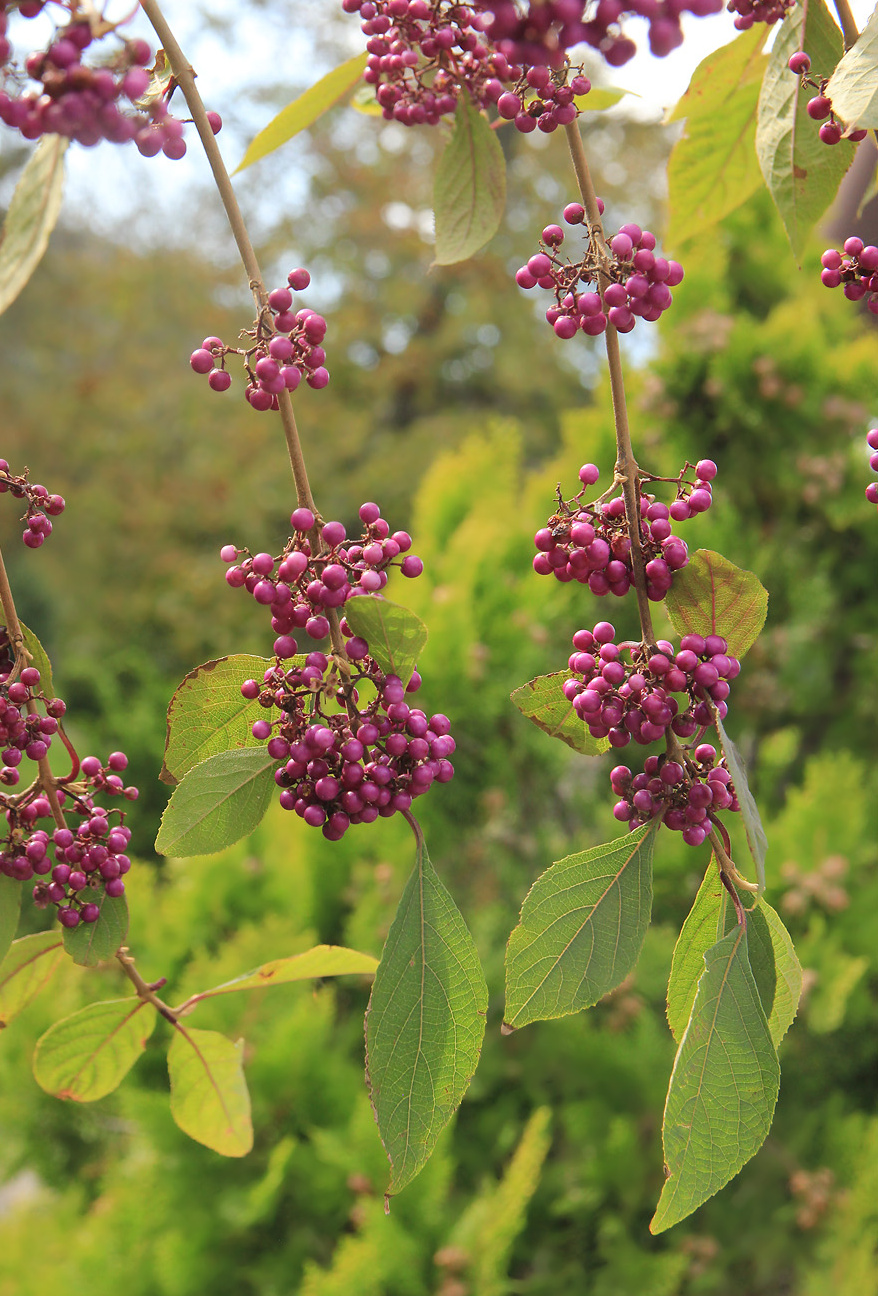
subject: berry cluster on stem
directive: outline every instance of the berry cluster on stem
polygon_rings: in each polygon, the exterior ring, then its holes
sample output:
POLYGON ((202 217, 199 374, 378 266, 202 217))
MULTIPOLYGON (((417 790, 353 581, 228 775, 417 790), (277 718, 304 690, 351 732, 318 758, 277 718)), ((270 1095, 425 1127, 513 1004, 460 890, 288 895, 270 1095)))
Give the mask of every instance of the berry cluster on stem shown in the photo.
POLYGON ((687 845, 701 846, 712 831, 719 831, 726 844, 729 839, 716 813, 720 810, 739 811, 740 807, 724 758, 717 762, 717 750, 710 743, 701 743, 681 750, 682 760, 671 759, 666 753, 647 757, 643 772, 635 775, 627 766, 615 766, 610 775, 611 788, 620 798, 613 811, 616 819, 627 824, 632 831, 652 819, 660 816, 664 825, 674 831, 679 831, 687 845))
POLYGON ((831 100, 825 93, 830 78, 826 77, 816 79, 809 75, 811 64, 810 56, 802 50, 790 56, 788 63, 789 70, 800 77, 802 86, 814 88, 818 92, 807 102, 806 109, 812 120, 822 122, 818 132, 820 140, 830 146, 838 144, 843 137, 857 143, 869 133, 864 129, 847 129, 835 114, 831 100))
POLYGON ((293 312, 293 292, 303 292, 310 283, 310 273, 302 268, 296 268, 288 274, 288 285, 274 290, 268 294, 266 306, 251 329, 242 331, 241 336, 249 344, 239 348, 228 346, 218 337, 208 336, 190 356, 190 365, 194 372, 207 376, 210 389, 221 392, 228 390, 233 380, 225 365, 226 355, 242 355, 248 384, 244 395, 252 408, 261 412, 279 408, 279 395, 297 390, 304 375, 308 386, 318 390, 327 387, 330 375, 324 364, 326 357, 323 345, 327 328, 325 318, 308 307, 293 312))
POLYGON ((841 252, 835 249, 828 249, 821 255, 821 282, 828 288, 842 287, 846 298, 854 302, 865 301, 867 309, 874 314, 878 314, 878 247, 864 244, 860 238, 851 235, 845 242, 841 252))
POLYGON ((28 468, 20 475, 13 474, 7 461, 0 457, 0 494, 9 492, 14 499, 26 499, 26 511, 22 519, 25 524, 22 540, 27 547, 34 549, 39 548, 53 531, 51 518, 59 515, 64 511, 65 501, 62 496, 50 493, 42 484, 30 482, 28 468))
MULTIPOLYGON (((566 238, 561 226, 554 224, 544 227, 541 238, 541 250, 516 272, 517 285, 527 291, 537 286, 554 292, 556 304, 547 310, 546 318, 559 338, 569 340, 581 330, 589 336, 597 336, 605 332, 609 323, 620 333, 631 332, 638 316, 650 322, 657 321, 674 300, 670 289, 683 281, 683 268, 678 262, 655 255, 656 239, 652 233, 633 223, 623 225, 608 245, 587 225, 586 254, 577 262, 562 260, 557 250, 566 238)), ((563 209, 565 223, 575 226, 585 223, 585 210, 580 203, 570 203, 563 209)), ((598 210, 603 215, 603 202, 598 198, 598 210)))
MULTIPOLYGON (((866 440, 870 453, 869 465, 873 472, 878 472, 878 427, 869 430, 866 440)), ((878 482, 870 482, 865 489, 866 498, 869 502, 878 505, 878 482)))
POLYGON ((726 7, 729 12, 735 14, 734 27, 740 31, 748 30, 757 22, 772 25, 782 20, 793 6, 795 0, 729 0, 726 7))
POLYGON ((570 125, 580 112, 575 100, 591 91, 591 82, 583 73, 582 67, 574 69, 565 63, 560 69, 551 69, 545 65, 532 66, 522 73, 515 85, 499 97, 496 108, 502 119, 512 121, 521 133, 530 133, 538 127, 543 133, 552 133, 560 126, 570 125))

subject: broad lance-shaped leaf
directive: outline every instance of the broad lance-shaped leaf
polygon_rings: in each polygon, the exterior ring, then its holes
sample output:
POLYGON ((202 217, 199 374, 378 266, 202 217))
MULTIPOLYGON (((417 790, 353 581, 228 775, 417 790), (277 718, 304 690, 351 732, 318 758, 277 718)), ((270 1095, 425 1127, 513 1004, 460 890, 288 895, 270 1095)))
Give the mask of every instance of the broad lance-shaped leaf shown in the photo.
MULTIPOLYGON (((741 898, 747 910, 749 955, 751 966, 774 1045, 778 1047, 795 1017, 801 992, 802 971, 788 932, 774 909, 762 898, 755 904, 752 896, 744 893, 741 898)), ((720 879, 716 862, 713 858, 680 935, 674 952, 667 996, 667 1016, 674 1039, 679 1043, 689 1019, 699 979, 704 969, 703 957, 707 950, 737 923, 734 907, 720 879)))
POLYGON ((650 919, 652 896, 652 863, 657 823, 653 821, 625 837, 558 861, 537 878, 523 904, 519 924, 511 933, 507 947, 505 1031, 536 1021, 559 1017, 588 1008, 621 983, 637 961, 650 919))
POLYGON ((358 83, 366 66, 367 54, 363 53, 351 58, 328 73, 280 112, 257 134, 248 147, 236 173, 271 153, 298 133, 312 124, 358 83))
POLYGON ((506 175, 504 158, 501 147, 485 116, 475 107, 465 92, 458 99, 453 133, 438 163, 434 180, 435 245, 437 265, 447 265, 466 260, 493 237, 499 226, 505 206, 506 175))
POLYGON ((417 863, 403 893, 376 974, 366 1018, 367 1080, 378 1129, 392 1168, 386 1195, 398 1193, 417 1175, 431 1155, 440 1134, 458 1108, 477 1066, 485 1027, 487 988, 475 944, 454 901, 434 870, 419 835, 417 863))
POLYGON ((13 879, 0 874, 0 960, 5 958, 17 931, 20 913, 22 888, 22 883, 13 879))
POLYGON ((63 940, 66 951, 78 965, 93 967, 112 958, 125 940, 129 921, 126 895, 111 899, 103 889, 88 887, 79 892, 79 899, 84 903, 93 903, 98 905, 100 912, 97 921, 93 923, 80 923, 76 928, 63 928, 63 940))
POLYGON ((868 128, 878 127, 878 8, 872 14, 854 46, 845 53, 832 75, 825 92, 832 102, 835 113, 849 126, 868 128))
POLYGON ((68 141, 57 135, 46 135, 40 141, 21 174, 8 209, 0 238, 0 314, 9 307, 25 286, 44 254, 61 209, 63 185, 63 160, 68 141))
POLYGON ((511 700, 521 713, 551 737, 557 737, 575 750, 586 755, 600 755, 609 748, 609 740, 594 738, 563 692, 564 683, 571 675, 567 671, 538 677, 519 687, 511 695, 511 700))
POLYGON ((0 1028, 7 1026, 12 1019, 27 1006, 49 980, 63 954, 63 943, 60 931, 52 930, 33 934, 14 941, 0 966, 0 1028))
POLYGON ((219 852, 254 830, 263 818, 275 786, 273 772, 278 762, 269 756, 264 744, 260 747, 218 753, 192 768, 176 787, 164 812, 155 847, 159 854, 181 857, 219 852))
POLYGON ((728 641, 730 653, 741 659, 759 636, 767 616, 768 594, 755 574, 738 567, 720 554, 709 550, 698 550, 692 556, 687 566, 674 574, 674 582, 666 598, 667 611, 674 627, 681 634, 720 635, 728 641))
POLYGON ((663 1134, 666 1180, 650 1230, 658 1234, 682 1220, 722 1188, 760 1148, 770 1128, 778 1093, 780 1073, 777 1056, 749 962, 746 926, 737 926, 707 951, 690 1018, 675 1059, 664 1115, 663 1134))
POLYGON ((384 672, 398 675, 404 684, 408 684, 427 639, 427 629, 422 620, 414 613, 377 595, 359 595, 348 600, 344 608, 345 618, 353 632, 367 641, 370 653, 384 672))
POLYGON ((168 1055, 168 1065, 171 1089, 170 1107, 173 1120, 190 1137, 224 1156, 244 1156, 251 1150, 253 1143, 250 1098, 243 1072, 243 1039, 235 1043, 218 1032, 185 1027, 177 1023, 168 1055))
POLYGON ((715 723, 720 739, 721 747, 731 776, 745 829, 749 850, 756 866, 757 880, 760 891, 765 890, 765 858, 768 846, 767 838, 756 803, 749 788, 743 761, 735 745, 726 733, 719 715, 715 715, 715 723))
POLYGON ((257 700, 247 700, 241 696, 241 685, 251 677, 261 683, 265 671, 273 663, 268 659, 246 654, 241 654, 206 662, 185 676, 176 690, 168 707, 166 747, 160 778, 164 783, 177 784, 191 768, 219 752, 265 744, 252 737, 252 724, 265 715, 257 700))
POLYGON ((759 91, 767 60, 762 51, 768 32, 764 24, 757 24, 703 60, 693 75, 689 89, 677 105, 669 120, 686 119, 684 131, 672 150, 668 164, 669 220, 666 242, 669 246, 681 243, 713 225, 739 207, 764 183, 755 151, 756 117, 759 91))
POLYGON ((378 965, 378 959, 348 948, 328 945, 319 945, 298 955, 271 961, 253 971, 196 995, 189 1002, 193 1005, 201 1000, 228 993, 258 989, 310 979, 341 975, 374 973, 378 965))
POLYGON ((780 215, 796 258, 800 258, 812 229, 834 200, 840 183, 853 158, 855 146, 846 139, 829 148, 820 140, 816 123, 807 115, 806 104, 814 92, 787 68, 790 55, 802 49, 809 54, 815 70, 833 69, 842 56, 842 37, 823 0, 808 0, 808 5, 795 5, 779 26, 760 93, 756 139, 756 148, 762 173, 780 215))
POLYGON ((143 1051, 156 1023, 156 1012, 146 1001, 136 997, 92 1004, 53 1025, 37 1042, 33 1062, 34 1075, 40 1087, 56 1097, 81 1102, 94 1101, 113 1091, 121 1082, 143 1051))

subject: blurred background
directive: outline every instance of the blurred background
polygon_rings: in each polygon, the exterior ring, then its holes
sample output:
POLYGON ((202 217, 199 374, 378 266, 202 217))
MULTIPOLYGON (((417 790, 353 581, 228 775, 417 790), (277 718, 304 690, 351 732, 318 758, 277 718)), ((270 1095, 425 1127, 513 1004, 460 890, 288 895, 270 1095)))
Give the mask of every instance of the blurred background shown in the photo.
MULTIPOLYGON (((186 1139, 168 1115, 164 1023, 117 1094, 82 1108, 46 1097, 29 1073, 34 1041, 51 1022, 88 1002, 127 993, 115 972, 66 970, 3 1035, 0 1060, 0 1296, 347 1296, 549 1296, 570 1292, 610 1296, 865 1296, 878 1290, 878 856, 876 515, 862 494, 870 475, 864 435, 877 411, 875 321, 818 282, 819 234, 800 272, 766 195, 681 249, 687 275, 666 318, 624 339, 634 445, 645 468, 674 475, 685 458, 717 460, 715 507, 683 528, 690 547, 715 548, 758 575, 770 592, 768 623, 735 685, 729 728, 744 753, 769 836, 769 898, 788 923, 806 971, 801 1013, 782 1048, 782 1093, 764 1149, 718 1197, 659 1239, 647 1229, 662 1181, 661 1115, 674 1049, 663 1011, 672 950, 709 858, 665 833, 657 850, 654 920, 636 973, 592 1012, 501 1037, 504 944, 531 881, 554 860, 616 835, 607 778, 613 759, 581 759, 531 726, 508 701, 513 687, 565 665, 572 632, 605 616, 630 634, 633 610, 532 575, 532 537, 586 460, 612 472, 614 439, 600 343, 558 341, 512 276, 574 192, 562 139, 503 134, 509 165, 508 216, 490 246, 467 265, 431 270, 431 172, 441 137, 342 108, 236 181, 272 287, 299 264, 314 276, 306 301, 328 317, 329 389, 299 396, 296 411, 321 511, 352 526, 360 502, 375 499, 393 526, 411 530, 427 571, 395 594, 427 620, 431 636, 421 664, 424 705, 452 717, 457 777, 419 802, 429 849, 477 939, 492 996, 482 1062, 457 1119, 421 1177, 383 1212, 386 1164, 362 1081, 365 980, 295 986, 203 1004, 196 1024, 245 1038, 257 1144, 246 1159, 229 1161, 186 1139)), ((207 333, 231 339, 252 320, 252 302, 193 136, 186 162, 148 161, 108 145, 72 156, 67 202, 44 263, 0 324, 2 456, 67 498, 69 508, 40 552, 25 550, 11 501, 0 512, 0 538, 21 615, 47 646, 80 753, 125 749, 142 796, 132 811, 131 943, 146 978, 168 977, 170 1001, 322 940, 379 953, 414 855, 406 825, 382 820, 333 844, 275 807, 252 838, 213 858, 159 861, 151 847, 168 790, 159 782, 166 706, 180 678, 200 662, 234 652, 270 652, 265 616, 223 581, 222 543, 275 551, 287 536, 294 491, 277 421, 246 406, 240 381, 223 397, 190 371, 187 357, 207 333)), ((255 130, 318 74, 360 47, 359 25, 328 4, 175 6, 209 103, 227 122, 220 141, 232 166, 255 130)), ((666 159, 680 126, 663 127, 653 106, 629 101, 583 120, 585 140, 612 228, 632 218, 662 236, 666 159)), ((3 138, 0 187, 7 197, 26 150, 3 138)))

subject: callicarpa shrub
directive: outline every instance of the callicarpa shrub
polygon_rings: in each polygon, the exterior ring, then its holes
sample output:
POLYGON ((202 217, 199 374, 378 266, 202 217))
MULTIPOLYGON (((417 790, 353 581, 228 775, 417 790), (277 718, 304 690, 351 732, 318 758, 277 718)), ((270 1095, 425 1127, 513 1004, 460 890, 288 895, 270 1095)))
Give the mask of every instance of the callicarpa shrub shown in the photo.
MULTIPOLYGON (((170 1024, 170 1115, 187 1134, 223 1156, 244 1156, 254 1139, 241 1045, 188 1019, 211 996, 322 976, 374 975, 366 1019, 366 1083, 390 1167, 387 1200, 415 1179, 462 1101, 479 1060, 489 999, 477 949, 458 906, 431 861, 414 809, 424 794, 455 815, 454 740, 448 715, 418 706, 426 625, 403 605, 401 589, 424 571, 416 540, 366 500, 352 525, 320 513, 291 400, 319 436, 321 391, 330 381, 333 339, 307 268, 294 267, 279 288, 267 289, 216 138, 221 117, 202 103, 193 71, 157 0, 140 0, 160 47, 155 51, 81 0, 23 0, 0 10, 0 120, 36 145, 7 212, 0 302, 6 307, 34 271, 57 215, 65 146, 132 142, 144 156, 182 157, 184 121, 195 127, 255 302, 234 343, 210 333, 193 341, 188 364, 218 394, 241 382, 249 410, 272 417, 290 465, 289 519, 263 553, 230 536, 220 551, 229 598, 251 598, 265 633, 265 656, 232 654, 195 666, 171 697, 162 779, 173 788, 155 848, 178 858, 218 852, 256 828, 272 798, 333 842, 398 814, 412 827, 416 860, 380 957, 326 944, 276 961, 172 1004, 163 977, 147 982, 127 945, 128 895, 137 900, 123 752, 80 757, 65 730, 66 711, 38 636, 21 621, 0 559, 0 797, 8 825, 0 854, 0 977, 6 1023, 65 962, 122 969, 131 995, 97 1002, 48 1029, 33 1060, 38 1083, 55 1095, 90 1102, 114 1090, 143 1051, 158 1014, 170 1024), (14 940, 21 900, 57 912, 59 927, 14 940), (46 45, 28 52, 28 22, 41 13, 55 27, 46 45)), ((720 5, 536 0, 341 0, 344 13, 359 18, 364 48, 292 103, 250 144, 239 170, 271 152, 356 87, 372 96, 380 119, 445 135, 434 187, 436 273, 478 253, 503 222, 505 165, 500 132, 561 134, 571 167, 561 225, 547 209, 526 264, 511 270, 522 293, 550 293, 546 319, 559 345, 590 346, 606 354, 616 441, 613 461, 567 465, 576 493, 547 499, 534 523, 533 577, 572 585, 581 599, 567 659, 513 691, 512 703, 525 718, 587 760, 607 759, 610 802, 620 835, 549 864, 529 889, 507 947, 503 1033, 587 1009, 624 982, 636 964, 650 919, 654 857, 670 833, 680 834, 705 876, 676 945, 667 993, 667 1019, 678 1048, 664 1110, 665 1181, 651 1226, 658 1233, 681 1221, 722 1188, 761 1147, 771 1125, 780 1079, 778 1049, 795 1016, 803 976, 788 933, 763 896, 766 840, 742 761, 725 728, 735 717, 735 683, 767 616, 767 594, 756 575, 697 543, 699 516, 712 508, 723 467, 694 444, 676 476, 654 472, 628 418, 621 337, 665 315, 686 272, 635 220, 605 229, 588 162, 592 65, 620 66, 635 51, 627 19, 646 18, 651 52, 661 57, 682 41, 681 11, 703 16, 720 5), (612 595, 635 612, 637 633, 625 639, 592 601, 612 595)), ((873 21, 860 37, 840 4, 838 26, 822 0, 749 5, 729 3, 739 35, 699 68, 678 114, 690 120, 671 157, 669 252, 687 221, 709 229, 765 183, 800 261, 866 130, 878 127, 878 32, 873 21), (749 135, 719 105, 731 94, 753 101, 749 135), (729 183, 730 144, 747 151, 747 184, 729 183), (770 56, 760 54, 769 24, 778 28, 770 56)), ((854 235, 822 256, 822 282, 873 313, 878 294, 878 251, 854 235)), ((24 545, 40 549, 66 502, 0 459, 0 492, 23 507, 24 545)))

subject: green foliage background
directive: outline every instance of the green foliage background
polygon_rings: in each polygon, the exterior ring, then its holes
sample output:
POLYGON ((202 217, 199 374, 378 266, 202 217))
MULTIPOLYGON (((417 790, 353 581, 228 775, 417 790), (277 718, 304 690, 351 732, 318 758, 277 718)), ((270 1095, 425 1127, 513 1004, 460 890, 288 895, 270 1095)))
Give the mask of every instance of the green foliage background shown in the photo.
MULTIPOLYGON (((605 759, 579 758, 529 725, 507 699, 526 678, 564 667, 572 631, 604 615, 631 631, 632 611, 532 575, 532 534, 587 459, 609 472, 614 455, 611 415, 595 347, 558 344, 509 275, 570 195, 563 151, 510 140, 509 217, 488 251, 468 264, 426 274, 431 249, 386 210, 390 192, 414 214, 429 206, 430 134, 396 137, 348 112, 319 126, 294 157, 314 162, 308 208, 320 221, 265 219, 262 253, 268 265, 309 264, 318 283, 342 286, 329 317, 332 386, 296 402, 317 496, 325 514, 351 522, 366 497, 414 534, 426 575, 394 590, 431 628, 421 665, 425 703, 452 716, 457 778, 420 803, 431 858, 458 900, 479 946, 491 992, 484 1057, 457 1120, 423 1174, 383 1213, 386 1165, 362 1083, 362 1021, 368 982, 289 986, 201 1005, 193 1024, 244 1036, 257 1146, 245 1160, 227 1161, 186 1139, 168 1116, 164 1022, 119 1092, 88 1107, 57 1103, 37 1088, 28 1068, 35 1038, 62 1014, 124 992, 116 973, 65 969, 0 1041, 0 1295, 261 1296, 498 1296, 502 1293, 695 1296, 791 1292, 817 1296, 877 1293, 878 859, 876 532, 863 434, 875 409, 876 335, 852 305, 816 285, 814 245, 799 274, 764 193, 681 252, 687 274, 667 321, 632 336, 629 387, 634 438, 644 466, 673 474, 685 457, 717 460, 716 508, 684 529, 691 545, 717 549, 759 575, 771 594, 767 627, 736 681, 729 727, 747 758, 769 836, 769 897, 789 923, 807 973, 804 1006, 782 1050, 781 1103, 765 1149, 718 1198, 659 1240, 646 1231, 661 1184, 661 1114, 674 1048, 663 1014, 672 947, 708 860, 665 834, 657 847, 654 919, 634 977, 593 1011, 501 1037, 503 947, 529 883, 550 862, 614 836, 605 759), (351 138, 378 138, 369 164, 356 162, 351 138)), ((168 977, 171 1002, 263 962, 330 940, 378 954, 414 857, 406 825, 384 820, 333 845, 275 807, 249 840, 216 857, 159 864, 149 850, 166 792, 159 783, 165 707, 179 678, 201 660, 269 648, 265 618, 224 583, 217 550, 229 540, 271 550, 285 537, 293 492, 274 420, 209 392, 185 359, 207 332, 230 338, 250 320, 239 274, 185 249, 154 255, 66 226, 24 295, 0 321, 4 457, 68 497, 68 511, 39 555, 23 550, 8 499, 0 517, 0 537, 21 614, 49 648, 77 741, 99 755, 124 747, 143 792, 132 820, 141 861, 131 875, 132 947, 147 978, 168 977)), ((598 182, 613 218, 660 221, 652 193, 669 144, 658 129, 595 121, 585 139, 594 157, 639 156, 638 174, 598 182)), ((253 167, 254 184, 270 185, 271 161, 253 167)))

